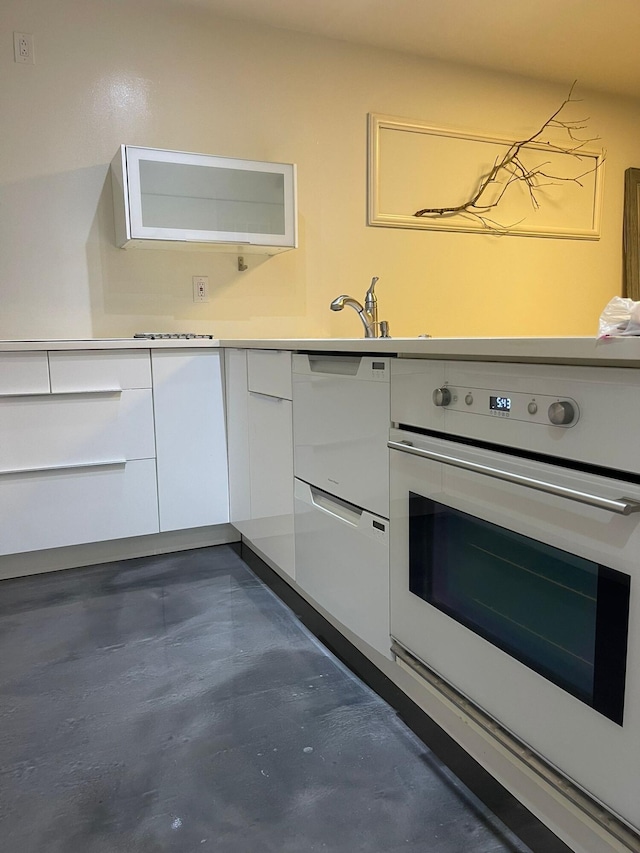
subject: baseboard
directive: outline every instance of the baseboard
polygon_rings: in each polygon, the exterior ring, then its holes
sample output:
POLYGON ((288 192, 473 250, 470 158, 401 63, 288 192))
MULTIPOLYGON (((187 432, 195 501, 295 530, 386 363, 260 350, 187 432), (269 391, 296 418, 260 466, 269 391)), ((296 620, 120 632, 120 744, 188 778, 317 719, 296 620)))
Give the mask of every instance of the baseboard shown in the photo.
POLYGON ((0 579, 5 579, 62 570, 79 567, 211 546, 239 542, 240 536, 231 524, 221 524, 115 540, 0 556, 0 579))

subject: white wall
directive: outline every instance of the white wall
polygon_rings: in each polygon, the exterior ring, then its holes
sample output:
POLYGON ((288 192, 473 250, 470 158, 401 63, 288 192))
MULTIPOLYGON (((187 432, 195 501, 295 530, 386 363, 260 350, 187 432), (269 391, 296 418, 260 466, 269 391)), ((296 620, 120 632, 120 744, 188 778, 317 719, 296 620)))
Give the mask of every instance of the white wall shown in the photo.
POLYGON ((372 275, 378 275, 381 317, 390 320, 392 335, 594 334, 600 309, 621 287, 623 169, 640 165, 640 103, 581 91, 590 134, 599 134, 607 154, 601 240, 594 242, 371 228, 366 226, 366 119, 369 112, 406 116, 436 124, 517 137, 532 131, 563 100, 569 86, 555 86, 267 28, 221 20, 194 9, 172 7, 170 3, 115 0, 4 0, 0 8, 0 154, 0 338, 127 336, 137 330, 190 330, 224 336, 360 336, 361 328, 354 312, 330 313, 328 302, 342 291, 361 298, 372 275), (238 273, 234 256, 192 252, 121 250, 114 247, 108 163, 121 143, 298 163, 300 249, 270 258, 248 257, 249 270, 238 273), (14 64, 12 31, 34 33, 36 65, 14 64), (198 306, 191 301, 191 275, 209 275, 212 301, 198 306))

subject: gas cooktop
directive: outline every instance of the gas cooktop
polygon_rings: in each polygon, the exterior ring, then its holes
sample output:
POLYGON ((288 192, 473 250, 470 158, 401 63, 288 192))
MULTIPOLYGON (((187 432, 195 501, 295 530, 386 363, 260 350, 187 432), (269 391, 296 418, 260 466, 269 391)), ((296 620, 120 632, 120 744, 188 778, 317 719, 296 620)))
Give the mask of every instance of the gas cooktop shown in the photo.
POLYGON ((170 339, 213 339, 213 335, 206 334, 184 333, 171 333, 149 332, 139 332, 132 335, 136 339, 145 339, 149 340, 170 339))

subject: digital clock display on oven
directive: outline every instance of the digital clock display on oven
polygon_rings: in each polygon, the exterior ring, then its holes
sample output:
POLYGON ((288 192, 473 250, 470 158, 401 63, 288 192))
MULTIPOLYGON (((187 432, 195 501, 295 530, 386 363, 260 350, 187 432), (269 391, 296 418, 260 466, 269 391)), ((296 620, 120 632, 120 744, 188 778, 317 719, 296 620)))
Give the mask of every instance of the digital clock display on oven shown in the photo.
POLYGON ((490 410, 503 411, 510 411, 511 407, 511 399, 507 397, 499 396, 489 396, 489 406, 490 410))

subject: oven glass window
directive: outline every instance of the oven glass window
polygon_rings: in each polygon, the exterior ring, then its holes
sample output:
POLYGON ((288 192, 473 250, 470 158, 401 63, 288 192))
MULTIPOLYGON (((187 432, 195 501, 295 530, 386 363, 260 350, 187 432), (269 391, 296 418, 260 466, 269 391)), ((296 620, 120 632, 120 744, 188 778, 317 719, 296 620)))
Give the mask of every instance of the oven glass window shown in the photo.
POLYGON ((630 577, 621 573, 410 492, 410 591, 423 599, 616 722, 622 724, 624 693, 630 577))

